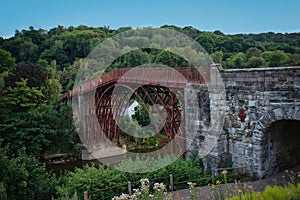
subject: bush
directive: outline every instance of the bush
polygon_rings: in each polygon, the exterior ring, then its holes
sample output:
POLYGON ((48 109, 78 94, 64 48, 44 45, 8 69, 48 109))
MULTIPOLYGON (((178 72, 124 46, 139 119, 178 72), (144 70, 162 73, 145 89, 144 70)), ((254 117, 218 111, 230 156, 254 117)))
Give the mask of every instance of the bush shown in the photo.
POLYGON ((102 199, 105 197, 112 196, 117 193, 118 194, 126 191, 127 186, 126 185, 109 190, 102 190, 106 188, 118 186, 123 183, 126 183, 127 179, 124 172, 122 173, 116 170, 99 165, 97 167, 93 165, 91 166, 86 165, 82 169, 76 168, 74 172, 68 172, 62 179, 63 184, 57 188, 58 193, 61 197, 73 195, 76 191, 79 199, 83 199, 83 193, 87 190, 92 198, 98 198, 102 199))
POLYGON ((267 186, 263 192, 252 192, 254 191, 246 192, 244 193, 240 192, 239 196, 235 196, 231 198, 227 199, 230 200, 246 200, 250 199, 257 200, 255 199, 261 200, 259 199, 270 200, 278 200, 289 199, 293 200, 300 199, 300 184, 296 185, 294 185, 290 183, 289 183, 284 186, 278 186, 270 187, 272 186, 267 186))
MULTIPOLYGON (((202 176, 202 167, 191 161, 187 161, 182 159, 178 159, 167 167, 152 172, 139 174, 125 172, 102 166, 96 166, 94 165, 90 166, 86 165, 83 169, 77 169, 73 172, 69 172, 61 179, 62 183, 57 189, 58 192, 61 197, 73 195, 76 191, 79 199, 82 199, 84 191, 88 191, 92 199, 101 199, 115 196, 123 193, 127 193, 127 185, 128 181, 132 181, 132 188, 137 188, 140 183, 140 179, 148 177, 151 185, 155 182, 164 182, 164 184, 169 185, 169 174, 182 174, 178 176, 174 176, 174 182, 184 182, 183 185, 187 188, 187 181, 193 180, 202 176)), ((128 169, 141 165, 147 167, 147 163, 155 161, 153 160, 142 160, 138 158, 135 161, 129 160, 122 162, 119 167, 128 167, 128 169)), ((156 160, 157 164, 162 163, 171 157, 167 156, 163 158, 159 158, 156 160)), ((175 185, 175 190, 183 186, 180 185, 175 185)))
POLYGON ((5 188, 3 183, 1 181, 0 183, 0 200, 7 200, 7 197, 6 188, 5 188))
POLYGON ((30 156, 25 153, 25 149, 23 147, 19 152, 17 157, 13 158, 8 158, 5 149, 0 149, 1 158, 0 161, 1 170, 0 173, 0 183, 2 182, 0 188, 3 198, 7 197, 7 199, 20 199, 24 200, 28 199, 51 199, 51 196, 55 196, 55 185, 57 184, 56 179, 53 175, 47 172, 44 165, 38 167, 38 161, 34 157, 30 156))
POLYGON ((120 163, 117 168, 125 171, 129 171, 136 172, 138 169, 143 172, 148 170, 150 172, 144 173, 129 173, 132 182, 134 180, 135 185, 133 186, 138 186, 139 180, 146 177, 150 179, 150 184, 154 184, 156 182, 163 182, 167 185, 169 185, 169 178, 170 174, 173 174, 174 183, 185 182, 181 184, 175 184, 174 189, 186 188, 187 186, 186 182, 202 177, 206 177, 205 180, 199 181, 198 180, 197 185, 207 185, 210 180, 210 178, 207 182, 207 176, 202 171, 202 166, 200 165, 198 159, 197 161, 185 160, 180 158, 178 159, 172 156, 166 156, 164 157, 150 158, 143 160, 138 157, 134 160, 130 159, 120 163), (161 167, 167 164, 164 163, 172 163, 162 168, 161 167), (154 170, 159 168, 159 170, 154 170))

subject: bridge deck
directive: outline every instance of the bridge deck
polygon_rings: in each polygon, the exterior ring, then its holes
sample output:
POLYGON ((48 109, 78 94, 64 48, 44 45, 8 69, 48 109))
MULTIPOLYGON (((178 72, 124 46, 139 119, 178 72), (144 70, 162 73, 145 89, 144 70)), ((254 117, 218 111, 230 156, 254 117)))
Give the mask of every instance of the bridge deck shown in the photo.
MULTIPOLYGON (((210 73, 209 68, 153 68, 123 68, 121 69, 114 69, 93 80, 82 82, 81 87, 82 91, 88 92, 112 83, 131 83, 144 85, 163 86, 177 88, 184 88, 187 83, 205 83, 209 82, 210 73)), ((73 89, 66 93, 62 94, 62 99, 66 99, 68 96, 72 96, 78 93, 79 89, 77 85, 73 89)))

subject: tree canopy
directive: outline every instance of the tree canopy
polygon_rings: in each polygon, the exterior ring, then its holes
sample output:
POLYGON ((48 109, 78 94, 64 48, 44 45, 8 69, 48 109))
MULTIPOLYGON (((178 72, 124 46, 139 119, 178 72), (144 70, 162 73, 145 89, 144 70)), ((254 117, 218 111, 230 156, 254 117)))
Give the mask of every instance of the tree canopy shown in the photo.
MULTIPOLYGON (((53 66, 51 63, 55 62, 55 67, 63 78, 59 81, 62 85, 62 90, 66 91, 72 88, 73 84, 78 68, 72 66, 81 59, 87 56, 91 51, 94 48, 104 40, 125 31, 132 30, 132 27, 122 27, 118 29, 112 29, 108 26, 100 27, 90 27, 83 25, 77 27, 69 26, 71 27, 58 26, 49 30, 39 29, 38 30, 31 26, 28 30, 17 31, 13 37, 6 39, 2 39, 0 43, 0 72, 7 70, 16 63, 42 63, 53 66)), ((223 68, 244 68, 269 67, 295 65, 300 64, 300 33, 273 33, 273 32, 254 34, 225 34, 218 30, 211 32, 199 30, 191 26, 187 26, 182 28, 172 25, 164 25, 160 28, 171 29, 183 33, 190 37, 202 45, 207 52, 211 55, 215 62, 223 65, 223 68)), ((155 49, 155 45, 159 46, 165 43, 159 35, 155 35, 152 41, 157 41, 152 49, 140 50, 136 50, 124 55, 113 63, 113 67, 132 67, 149 62, 164 64, 179 67, 192 65, 183 59, 166 51, 159 51, 155 49)), ((133 37, 124 42, 130 44, 141 43, 147 45, 149 42, 148 38, 142 37, 133 37)), ((169 42, 177 42, 171 38, 169 42)))

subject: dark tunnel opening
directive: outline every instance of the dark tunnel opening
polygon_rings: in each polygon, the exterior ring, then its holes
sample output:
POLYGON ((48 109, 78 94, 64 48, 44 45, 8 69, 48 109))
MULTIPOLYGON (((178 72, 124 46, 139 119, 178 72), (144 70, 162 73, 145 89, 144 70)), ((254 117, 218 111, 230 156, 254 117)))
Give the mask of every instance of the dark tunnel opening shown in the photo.
POLYGON ((294 120, 280 120, 272 123, 267 131, 267 152, 266 163, 267 175, 271 175, 291 168, 296 166, 300 164, 300 121, 294 120))

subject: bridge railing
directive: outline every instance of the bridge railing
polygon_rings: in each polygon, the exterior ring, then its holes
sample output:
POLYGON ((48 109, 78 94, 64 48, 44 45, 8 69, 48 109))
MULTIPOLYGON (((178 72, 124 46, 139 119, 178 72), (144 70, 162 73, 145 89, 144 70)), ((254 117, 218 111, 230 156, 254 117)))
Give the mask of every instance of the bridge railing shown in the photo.
POLYGON ((182 68, 127 68, 113 69, 110 71, 95 79, 81 82, 82 84, 79 86, 75 86, 73 89, 66 93, 62 94, 62 99, 65 99, 78 93, 79 90, 87 92, 107 84, 118 81, 126 83, 148 84, 159 85, 163 85, 177 87, 185 87, 186 83, 208 83, 210 80, 210 68, 191 68, 184 67, 182 68))

